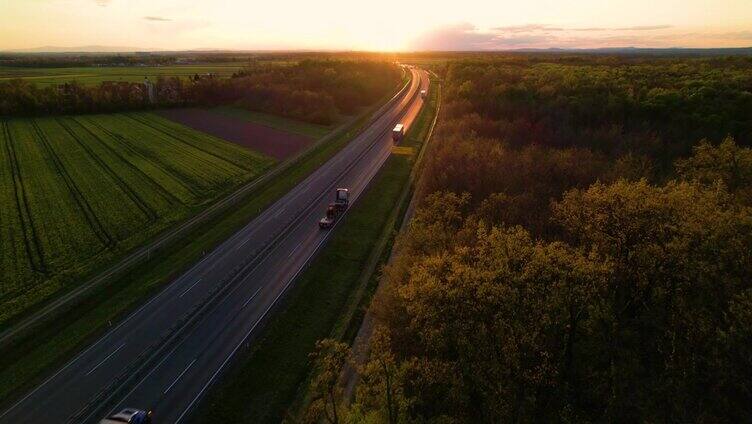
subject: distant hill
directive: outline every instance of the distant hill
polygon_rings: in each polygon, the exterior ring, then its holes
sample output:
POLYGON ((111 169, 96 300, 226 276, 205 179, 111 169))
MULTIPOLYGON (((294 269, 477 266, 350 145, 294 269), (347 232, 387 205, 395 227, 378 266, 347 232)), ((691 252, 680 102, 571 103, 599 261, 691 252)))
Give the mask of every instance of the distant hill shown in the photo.
POLYGON ((752 55, 752 47, 728 48, 684 48, 680 47, 666 48, 651 48, 629 47, 616 47, 612 48, 603 48, 583 49, 569 48, 565 49, 559 48, 535 49, 518 49, 512 51, 525 52, 541 52, 564 53, 589 53, 612 54, 656 55, 705 55, 709 56, 728 55, 752 55))

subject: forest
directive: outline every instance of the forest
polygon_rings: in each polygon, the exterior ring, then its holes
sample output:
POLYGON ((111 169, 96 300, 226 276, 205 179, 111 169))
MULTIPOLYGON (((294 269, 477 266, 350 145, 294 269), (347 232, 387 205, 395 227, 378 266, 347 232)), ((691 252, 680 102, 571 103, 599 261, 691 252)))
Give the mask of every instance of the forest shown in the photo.
POLYGON ((235 104, 254 111, 270 113, 314 123, 329 125, 342 115, 351 115, 361 107, 370 105, 395 87, 402 77, 399 68, 389 63, 369 60, 337 60, 306 59, 291 63, 271 63, 253 60, 241 71, 228 78, 220 78, 213 75, 195 75, 190 78, 162 77, 153 82, 152 95, 143 83, 106 81, 96 86, 86 86, 75 81, 67 82, 56 87, 41 87, 27 80, 15 79, 0 82, 0 116, 43 116, 54 114, 104 113, 178 106, 207 106, 235 104))
POLYGON ((453 60, 438 68, 444 91, 440 117, 417 187, 418 208, 407 229, 397 239, 394 258, 384 270, 382 283, 370 308, 377 321, 367 362, 356 364, 361 378, 353 397, 345 397, 338 372, 350 359, 348 344, 333 340, 320 341, 314 358, 321 372, 310 384, 314 400, 305 415, 310 422, 404 422, 471 423, 534 422, 746 422, 752 414, 752 151, 752 60, 738 57, 697 58, 576 56, 576 57, 504 55, 453 60))

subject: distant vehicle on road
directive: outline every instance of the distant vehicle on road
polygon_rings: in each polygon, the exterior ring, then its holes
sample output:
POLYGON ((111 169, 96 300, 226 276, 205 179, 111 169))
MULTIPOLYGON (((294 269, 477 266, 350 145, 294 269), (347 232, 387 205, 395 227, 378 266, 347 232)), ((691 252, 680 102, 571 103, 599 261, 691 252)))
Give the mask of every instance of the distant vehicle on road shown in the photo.
POLYGON ((120 424, 124 423, 133 424, 152 424, 152 410, 147 411, 131 408, 126 408, 118 413, 101 420, 99 424, 120 424))
POLYGON ((334 203, 333 203, 328 206, 325 216, 319 221, 319 227, 322 229, 328 229, 332 227, 337 217, 337 209, 334 203))
POLYGON ((420 91, 421 98, 425 99, 427 96, 427 90, 424 89, 420 91))
POLYGON ((392 132, 392 137, 394 142, 399 142, 404 136, 404 125, 402 124, 397 124, 394 128, 392 132))
POLYGON ((337 188, 336 191, 335 200, 334 204, 338 211, 342 211, 346 209, 349 205, 349 190, 346 188, 337 188))

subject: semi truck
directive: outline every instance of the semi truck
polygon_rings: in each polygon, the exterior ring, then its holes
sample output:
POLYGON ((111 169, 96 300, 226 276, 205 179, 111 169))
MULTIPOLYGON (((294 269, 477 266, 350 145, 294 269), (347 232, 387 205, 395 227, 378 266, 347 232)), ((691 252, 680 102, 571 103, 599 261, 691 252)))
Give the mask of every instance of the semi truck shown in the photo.
POLYGON ((420 91, 420 95, 422 99, 425 99, 427 96, 427 90, 424 89, 420 91))
POLYGON ((400 123, 395 126, 392 132, 392 137, 394 142, 399 142, 404 136, 404 125, 400 123))
POLYGON ((339 214, 349 207, 349 189, 345 188, 337 188, 335 194, 335 198, 334 202, 329 204, 324 217, 319 220, 319 227, 322 229, 328 229, 333 226, 339 214))

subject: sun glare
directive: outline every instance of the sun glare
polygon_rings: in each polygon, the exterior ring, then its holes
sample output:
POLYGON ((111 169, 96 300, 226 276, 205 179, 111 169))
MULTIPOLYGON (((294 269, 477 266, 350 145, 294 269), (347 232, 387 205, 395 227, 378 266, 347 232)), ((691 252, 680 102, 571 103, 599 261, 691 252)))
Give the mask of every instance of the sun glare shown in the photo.
POLYGON ((705 0, 684 0, 679 4, 678 0, 613 0, 606 6, 599 0, 545 0, 522 3, 503 0, 466 0, 459 4, 421 0, 407 3, 396 0, 386 0, 371 6, 344 0, 323 0, 316 2, 285 0, 264 3, 235 0, 223 0, 211 3, 185 0, 5 0, 0 3, 0 49, 20 49, 44 46, 128 46, 139 49, 207 49, 282 50, 286 49, 391 51, 421 49, 478 50, 563 47, 568 48, 628 46, 651 47, 738 47, 752 45, 752 8, 747 0, 718 0, 710 8, 705 0), (647 7, 652 11, 649 15, 642 13, 647 7))

